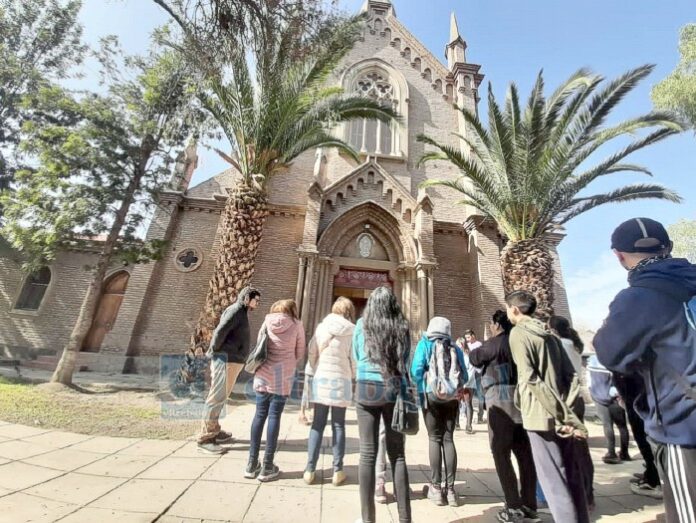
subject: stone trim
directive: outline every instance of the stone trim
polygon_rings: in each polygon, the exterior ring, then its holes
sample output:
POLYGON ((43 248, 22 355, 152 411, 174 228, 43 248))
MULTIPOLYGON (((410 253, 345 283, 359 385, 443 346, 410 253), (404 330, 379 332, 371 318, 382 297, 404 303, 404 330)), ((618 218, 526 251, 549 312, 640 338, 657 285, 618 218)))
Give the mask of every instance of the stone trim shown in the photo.
POLYGON ((436 234, 454 234, 464 236, 468 236, 467 230, 465 228, 463 224, 448 222, 434 221, 433 227, 436 234))

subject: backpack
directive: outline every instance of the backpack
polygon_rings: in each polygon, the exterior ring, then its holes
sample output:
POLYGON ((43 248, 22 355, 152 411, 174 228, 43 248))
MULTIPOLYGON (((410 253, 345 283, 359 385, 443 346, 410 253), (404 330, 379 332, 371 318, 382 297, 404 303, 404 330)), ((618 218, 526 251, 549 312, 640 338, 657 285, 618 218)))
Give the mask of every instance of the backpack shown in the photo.
POLYGON ((425 374, 425 381, 431 392, 429 395, 431 400, 439 402, 448 402, 457 399, 457 394, 463 385, 462 371, 456 352, 456 347, 438 338, 434 340, 427 370, 425 374))

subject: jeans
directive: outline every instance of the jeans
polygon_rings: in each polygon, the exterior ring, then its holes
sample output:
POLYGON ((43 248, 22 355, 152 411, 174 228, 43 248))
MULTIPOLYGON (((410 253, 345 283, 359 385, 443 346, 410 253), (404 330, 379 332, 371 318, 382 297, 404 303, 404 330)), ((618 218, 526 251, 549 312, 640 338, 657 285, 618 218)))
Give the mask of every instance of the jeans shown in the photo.
POLYGON ((251 432, 249 454, 250 461, 258 461, 263 429, 268 418, 268 424, 264 460, 264 464, 272 466, 280 429, 280 421, 287 397, 263 392, 256 392, 256 412, 251 427, 251 432))
POLYGON ((536 491, 537 477, 529 437, 521 424, 515 423, 511 417, 503 410, 495 406, 490 406, 488 410, 489 438, 495 466, 505 498, 506 506, 512 509, 519 509, 524 505, 532 509, 536 509, 536 491), (511 455, 514 454, 518 464, 520 474, 519 483, 513 467, 511 455))
POLYGON ((391 466, 400 523, 411 523, 411 512, 408 474, 405 458, 405 436, 393 430, 391 424, 394 408, 394 402, 378 404, 372 402, 368 405, 357 403, 356 407, 360 441, 359 484, 362 519, 363 523, 375 523, 375 467, 377 456, 380 425, 380 419, 384 420, 386 432, 386 449, 391 466))
POLYGON ((454 400, 446 403, 437 403, 429 400, 427 404, 428 408, 423 410, 424 419, 429 439, 429 457, 431 472, 431 483, 436 486, 442 486, 442 465, 444 460, 446 487, 454 487, 457 468, 457 454, 453 439, 456 419, 458 414, 458 402, 454 400))
POLYGON ((329 411, 331 411, 332 431, 333 465, 334 472, 338 471, 343 469, 343 460, 345 453, 345 447, 346 443, 345 434, 345 423, 346 407, 332 407, 315 402, 314 409, 314 416, 310 432, 308 446, 308 462, 306 468, 307 471, 315 471, 321 449, 323 434, 328 418, 329 411))
POLYGON ((597 412, 602 422, 607 445, 608 454, 615 455, 615 440, 614 425, 618 427, 620 438, 620 452, 622 456, 628 454, 629 437, 626 418, 626 414, 623 408, 619 405, 617 401, 613 401, 609 406, 596 403, 597 412))

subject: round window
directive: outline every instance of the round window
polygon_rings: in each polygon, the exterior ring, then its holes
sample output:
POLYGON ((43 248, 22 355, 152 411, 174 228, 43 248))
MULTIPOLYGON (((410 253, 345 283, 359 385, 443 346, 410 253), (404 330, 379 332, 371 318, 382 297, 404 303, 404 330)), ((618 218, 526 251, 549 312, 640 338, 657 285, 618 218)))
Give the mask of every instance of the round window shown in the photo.
POLYGON ((200 250, 194 247, 190 247, 179 250, 174 259, 175 264, 178 270, 182 272, 190 272, 195 270, 201 265, 203 258, 200 250))

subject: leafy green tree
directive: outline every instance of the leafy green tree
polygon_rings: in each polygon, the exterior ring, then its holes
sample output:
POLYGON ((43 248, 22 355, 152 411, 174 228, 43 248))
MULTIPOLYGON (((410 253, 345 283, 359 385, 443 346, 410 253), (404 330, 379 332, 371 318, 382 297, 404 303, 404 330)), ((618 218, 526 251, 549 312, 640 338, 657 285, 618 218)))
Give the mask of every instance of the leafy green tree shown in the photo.
POLYGON ((299 56, 297 42, 303 38, 292 24, 264 32, 263 45, 256 46, 254 52, 231 55, 228 74, 208 74, 202 101, 231 144, 231 154, 220 153, 239 174, 221 217, 219 251, 203 310, 194 334, 194 343, 198 348, 206 345, 222 311, 235 299, 238 291, 251 282, 255 269, 255 261, 268 211, 269 183, 272 177, 293 175, 289 165, 301 154, 317 147, 337 148, 357 160, 357 153, 346 143, 332 134, 331 130, 336 124, 356 118, 378 119, 387 122, 396 116, 392 109, 382 106, 379 102, 327 85, 328 78, 358 38, 364 21, 360 18, 355 18, 338 25, 331 23, 305 42, 308 51, 299 56))
POLYGON ((540 72, 525 109, 521 109, 516 85, 510 85, 504 107, 500 107, 489 84, 488 99, 489 112, 487 129, 477 115, 464 108, 460 109, 471 131, 468 136, 454 135, 466 147, 442 144, 422 134, 419 139, 434 148, 421 158, 421 163, 444 159, 460 169, 461 178, 429 181, 422 185, 450 187, 464 196, 462 202, 494 220, 507 242, 500 255, 505 292, 522 289, 536 293, 541 317, 552 315, 553 293, 553 261, 548 242, 548 235, 573 218, 600 205, 649 198, 656 198, 679 202, 680 196, 658 184, 627 185, 606 193, 590 194, 585 192, 595 180, 619 172, 651 173, 642 166, 623 162, 627 156, 681 131, 682 127, 672 113, 652 112, 608 127, 604 125, 609 114, 630 91, 651 72, 653 66, 642 66, 606 83, 602 77, 581 69, 560 86, 548 99, 544 95, 544 81, 540 72), (639 137, 592 166, 587 165, 599 149, 620 137, 632 136, 643 129, 652 129, 647 135, 639 137), (471 153, 463 152, 464 147, 470 148, 471 153))
POLYGON ((77 22, 82 0, 0 0, 0 190, 8 188, 17 165, 16 152, 21 124, 24 117, 22 102, 23 97, 33 94, 57 79, 64 78, 74 71, 73 67, 81 62, 86 50, 82 42, 82 26, 77 22))
POLYGON ((688 259, 692 263, 696 263, 696 220, 691 220, 683 219, 667 227, 668 232, 674 244, 672 255, 676 257, 680 257, 688 259))
POLYGON ((692 129, 696 130, 696 23, 692 23, 682 27, 679 46, 680 60, 673 72, 653 88, 652 93, 653 102, 657 108, 665 110, 672 110, 682 117, 689 124, 692 129))
POLYGON ((71 383, 77 355, 90 328, 101 293, 105 275, 110 265, 119 258, 134 262, 143 262, 158 256, 162 244, 139 241, 136 234, 158 192, 167 186, 179 151, 188 138, 197 133, 206 116, 197 101, 193 78, 185 62, 174 52, 154 49, 147 56, 122 58, 116 47, 108 45, 102 57, 108 83, 105 94, 74 93, 57 86, 44 87, 24 102, 31 118, 23 124, 22 152, 36 160, 35 166, 18 171, 13 191, 6 191, 2 198, 6 213, 2 234, 23 254, 27 268, 52 261, 58 250, 78 245, 96 237, 106 237, 103 241, 92 242, 98 249, 98 258, 91 270, 91 278, 77 320, 52 379, 63 384, 71 383))

